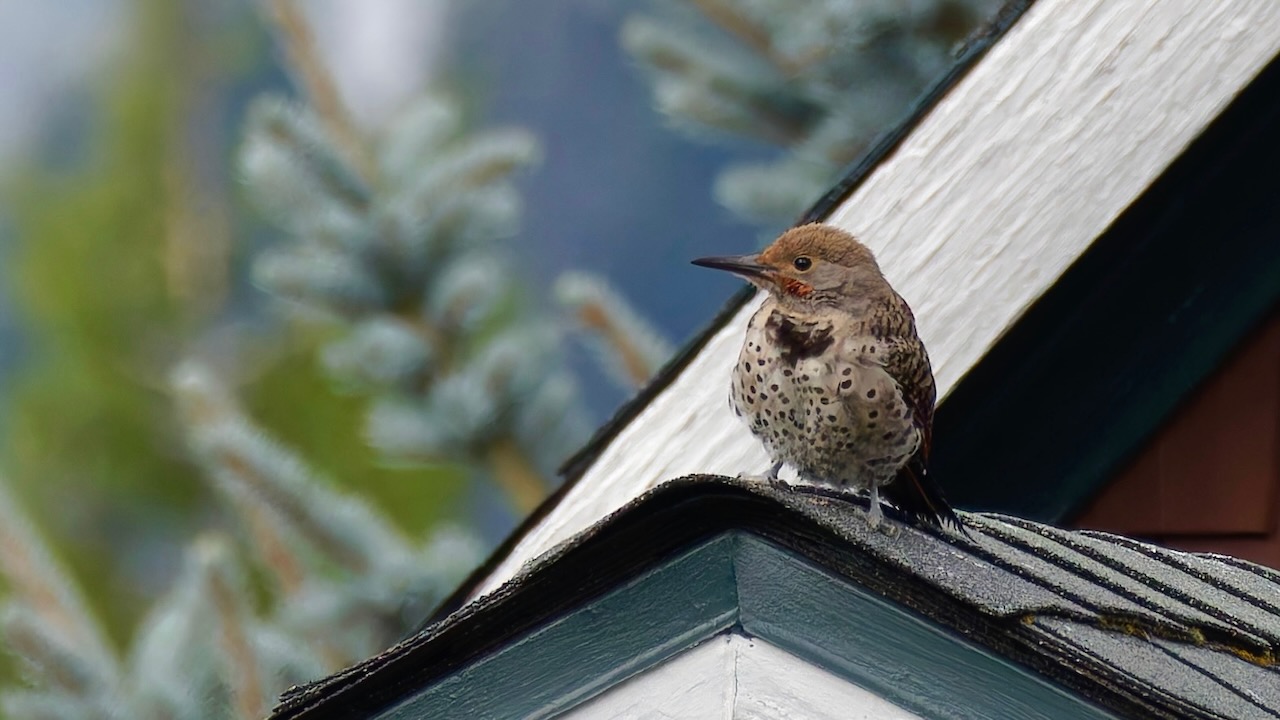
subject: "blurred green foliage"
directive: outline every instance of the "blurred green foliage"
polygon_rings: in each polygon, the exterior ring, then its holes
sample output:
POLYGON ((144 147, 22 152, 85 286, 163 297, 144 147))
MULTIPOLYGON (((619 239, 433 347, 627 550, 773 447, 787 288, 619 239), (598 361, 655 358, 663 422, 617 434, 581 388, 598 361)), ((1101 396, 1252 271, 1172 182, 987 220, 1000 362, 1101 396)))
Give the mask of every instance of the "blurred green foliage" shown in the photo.
POLYGON ((115 638, 125 638, 144 588, 119 585, 130 573, 120 573, 115 552, 134 544, 153 525, 148 514, 167 514, 161 526, 197 510, 205 493, 194 482, 164 419, 168 404, 153 379, 160 359, 147 354, 172 345, 190 330, 165 286, 161 249, 164 228, 165 158, 179 93, 171 76, 173 35, 178 32, 175 5, 151 1, 141 6, 132 50, 95 96, 83 155, 65 168, 42 167, 40 157, 7 180, 6 194, 18 240, 7 272, 29 345, 23 364, 9 381, 11 393, 3 445, 3 465, 54 536, 68 539, 63 555, 101 603, 100 609, 115 638))
POLYGON ((240 391, 248 410, 264 428, 305 457, 309 463, 340 485, 368 499, 411 536, 421 537, 440 520, 451 518, 462 523, 457 506, 466 481, 464 472, 456 467, 389 466, 365 440, 364 415, 367 398, 335 393, 332 380, 318 364, 314 348, 321 343, 317 333, 292 332, 297 341, 287 355, 280 358, 263 374, 240 391))
MULTIPOLYGON (((226 86, 261 85, 264 78, 278 78, 261 25, 246 6, 242 21, 223 24, 219 34, 195 36, 190 30, 194 3, 138 0, 126 50, 93 92, 85 137, 64 138, 61 145, 82 146, 84 152, 55 168, 39 155, 4 180, 3 194, 17 238, 7 273, 27 344, 19 370, 8 380, 9 400, 0 447, 0 464, 86 590, 116 643, 123 644, 149 600, 168 584, 186 540, 220 512, 190 461, 164 385, 168 367, 224 313, 219 296, 214 307, 199 306, 183 288, 174 286, 168 244, 191 218, 173 218, 174 195, 201 185, 174 181, 174 159, 199 154, 184 129, 196 108, 207 113, 210 100, 233 127, 240 123, 237 93, 222 92, 193 103, 192 95, 213 82, 226 86)), ((360 433, 359 400, 334 394, 315 362, 315 333, 296 332, 287 325, 278 328, 286 340, 266 367, 238 391, 265 428, 292 446, 321 471, 383 507, 415 537, 453 508, 463 486, 454 469, 380 469, 360 433)), ((230 185, 233 129, 227 127, 213 156, 221 164, 211 175, 230 185)), ((250 237, 254 221, 232 216, 224 221, 232 238, 250 237)), ((182 202, 221 204, 207 219, 235 209, 238 203, 198 198, 175 198, 182 202)))

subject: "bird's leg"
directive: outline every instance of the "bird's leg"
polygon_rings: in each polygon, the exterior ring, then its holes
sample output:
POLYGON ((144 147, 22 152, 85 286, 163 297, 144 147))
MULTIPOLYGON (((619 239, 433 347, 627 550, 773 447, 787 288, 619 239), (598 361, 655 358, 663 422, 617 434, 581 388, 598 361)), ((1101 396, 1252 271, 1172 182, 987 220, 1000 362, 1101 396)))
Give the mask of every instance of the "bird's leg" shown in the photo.
POLYGON ((883 511, 880 501, 877 483, 871 482, 869 486, 869 498, 870 502, 867 514, 867 521, 870 528, 874 531, 879 531, 890 537, 895 537, 898 533, 897 526, 885 522, 883 511))
POLYGON ((873 530, 878 530, 883 520, 883 511, 880 505, 879 499, 878 486, 874 483, 870 483, 869 490, 870 501, 867 516, 867 520, 869 527, 873 530))

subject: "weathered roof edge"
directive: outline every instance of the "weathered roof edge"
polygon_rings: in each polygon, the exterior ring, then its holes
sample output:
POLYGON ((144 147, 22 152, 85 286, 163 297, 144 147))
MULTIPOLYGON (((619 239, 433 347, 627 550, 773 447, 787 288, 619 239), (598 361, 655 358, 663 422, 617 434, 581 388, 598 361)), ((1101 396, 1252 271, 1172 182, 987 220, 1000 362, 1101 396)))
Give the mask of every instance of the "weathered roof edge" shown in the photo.
MULTIPOLYGON (((1064 634, 1060 644, 1046 643, 1045 625, 1107 632, 1128 656, 1136 647, 1207 653, 1233 666, 1225 670, 1236 682, 1255 673, 1276 676, 1275 648, 1280 647, 1280 605, 1271 599, 1280 575, 1234 559, 1165 550, 1104 534, 1060 529, 996 515, 965 515, 979 537, 967 538, 932 527, 904 528, 899 538, 887 539, 859 521, 867 499, 820 488, 780 490, 760 483, 713 476, 692 476, 674 480, 646 493, 547 554, 504 586, 379 655, 321 681, 286 692, 273 719, 342 717, 385 709, 479 658, 604 594, 700 542, 732 530, 745 530, 785 548, 997 654, 1106 707, 1130 717, 1220 717, 1193 689, 1169 687, 1163 695, 1150 693, 1152 681, 1111 666, 1107 656, 1070 658, 1091 648, 1064 634), (937 561, 957 552, 969 560, 958 567, 937 561), (987 579, 975 586, 963 567, 987 579), (1004 579, 992 585, 993 572, 1004 579)), ((1255 697, 1237 683, 1222 686, 1248 706, 1261 708, 1275 689, 1255 697)), ((1205 666, 1171 657, 1158 661, 1194 674, 1205 666)))
MULTIPOLYGON (((517 526, 480 566, 475 569, 449 597, 445 598, 424 622, 423 626, 442 618, 462 606, 479 586, 534 526, 538 525, 563 499, 587 469, 614 437, 678 376, 709 340, 755 293, 748 286, 732 296, 708 325, 680 349, 647 383, 596 430, 586 444, 563 463, 559 471, 565 480, 517 526)), ((1009 0, 991 20, 972 35, 958 54, 958 60, 948 73, 922 96, 909 116, 898 125, 881 136, 844 174, 841 180, 798 219, 796 225, 823 220, 861 185, 882 162, 891 157, 905 139, 947 94, 1032 5, 1035 0, 1009 0)))

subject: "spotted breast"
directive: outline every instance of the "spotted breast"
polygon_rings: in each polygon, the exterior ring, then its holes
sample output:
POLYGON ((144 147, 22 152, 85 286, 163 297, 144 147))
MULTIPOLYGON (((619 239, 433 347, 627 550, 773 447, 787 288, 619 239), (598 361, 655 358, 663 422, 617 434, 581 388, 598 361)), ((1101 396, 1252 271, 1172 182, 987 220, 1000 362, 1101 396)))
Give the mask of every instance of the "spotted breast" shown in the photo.
POLYGON ((920 433, 895 381, 875 358, 881 344, 872 336, 843 333, 839 316, 801 318, 787 313, 769 301, 751 318, 731 386, 731 404, 775 460, 792 465, 805 479, 862 490, 889 482, 920 445, 920 433))

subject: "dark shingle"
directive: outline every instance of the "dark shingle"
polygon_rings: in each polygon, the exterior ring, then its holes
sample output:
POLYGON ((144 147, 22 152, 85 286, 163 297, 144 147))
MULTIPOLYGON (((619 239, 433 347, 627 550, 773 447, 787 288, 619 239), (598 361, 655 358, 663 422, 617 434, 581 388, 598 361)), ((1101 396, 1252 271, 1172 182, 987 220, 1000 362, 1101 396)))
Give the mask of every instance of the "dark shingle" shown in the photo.
POLYGON ((1118 632, 1105 630, 1087 625, 1046 618, 1037 621, 1037 625, 1047 634, 1058 639, 1075 650, 1072 660, 1082 665, 1091 665, 1090 670, 1103 678, 1120 679, 1143 694, 1162 697, 1165 702, 1189 715, 1193 714, 1236 719, 1275 717, 1244 698, 1228 691, 1216 676, 1184 663, 1157 643, 1118 632), (1123 664, 1116 664, 1116 658, 1124 658, 1123 664))
POLYGON ((1240 663, 1237 658, 1213 649, 1166 641, 1156 638, 1152 642, 1190 666, 1198 668, 1206 674, 1217 678, 1224 689, 1245 699, 1258 708, 1268 710, 1271 714, 1262 717, 1274 717, 1280 710, 1280 670, 1274 667, 1264 667, 1248 663, 1240 663))
POLYGON ((1022 541, 1024 551, 1051 567, 1040 575, 1050 582, 1070 582, 1085 590, 1072 592, 1067 596, 1083 603, 1095 603, 1098 617, 1130 618, 1136 623, 1145 619, 1162 629, 1178 634, 1206 634, 1260 647, 1268 646, 1266 638, 1199 599, 1218 590, 1150 556, 1143 556, 1125 547, 1083 534, 1019 519, 986 516, 984 522, 996 520, 996 524, 983 526, 986 532, 1022 541), (1119 605, 1111 600, 1117 596, 1125 601, 1119 605))

